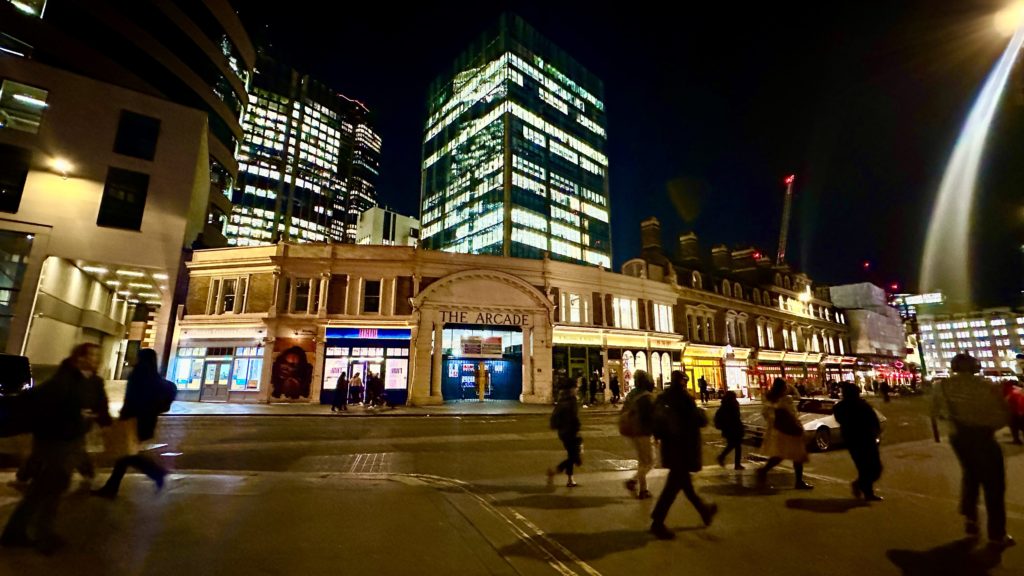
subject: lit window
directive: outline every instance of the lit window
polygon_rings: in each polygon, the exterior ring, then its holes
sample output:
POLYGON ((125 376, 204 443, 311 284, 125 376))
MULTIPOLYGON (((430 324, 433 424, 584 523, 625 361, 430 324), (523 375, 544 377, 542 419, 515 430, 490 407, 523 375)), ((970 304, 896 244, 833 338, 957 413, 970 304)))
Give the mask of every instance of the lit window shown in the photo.
POLYGON ((613 297, 613 307, 615 311, 616 328, 637 329, 638 325, 638 309, 637 300, 633 299, 613 297))
POLYGON ((47 107, 48 91, 9 80, 4 80, 0 87, 0 129, 6 129, 22 131, 32 133, 38 133, 43 114, 47 107))

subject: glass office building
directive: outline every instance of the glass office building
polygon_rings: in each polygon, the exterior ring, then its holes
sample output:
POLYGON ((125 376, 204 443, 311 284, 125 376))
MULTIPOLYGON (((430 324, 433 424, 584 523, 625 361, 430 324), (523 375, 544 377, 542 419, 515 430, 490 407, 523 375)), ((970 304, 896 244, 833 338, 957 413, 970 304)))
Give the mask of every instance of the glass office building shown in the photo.
POLYGON ((503 15, 498 26, 459 57, 451 73, 436 80, 430 90, 423 154, 421 194, 422 245, 427 248, 455 252, 541 258, 546 252, 553 259, 610 267, 611 241, 603 83, 515 15, 503 15))
POLYGON ((249 93, 250 103, 243 121, 244 140, 239 149, 239 175, 233 194, 234 209, 224 231, 231 245, 255 245, 284 241, 317 242, 355 242, 359 214, 376 205, 375 185, 382 141, 369 124, 369 111, 359 102, 340 95, 321 84, 268 57, 260 55, 249 93))

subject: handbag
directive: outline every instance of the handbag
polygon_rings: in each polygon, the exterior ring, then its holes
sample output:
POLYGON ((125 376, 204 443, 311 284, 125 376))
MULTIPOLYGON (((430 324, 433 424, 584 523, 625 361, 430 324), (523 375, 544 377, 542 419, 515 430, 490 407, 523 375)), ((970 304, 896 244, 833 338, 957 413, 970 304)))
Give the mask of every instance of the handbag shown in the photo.
POLYGON ((801 436, 803 433, 803 428, 798 419, 794 416, 792 412, 784 408, 775 408, 774 417, 774 428, 785 435, 794 436, 801 436))
POLYGON ((124 420, 116 420, 109 426, 103 429, 104 433, 104 440, 105 452, 113 458, 120 458, 135 455, 139 453, 139 443, 137 431, 137 422, 135 418, 131 418, 124 420))

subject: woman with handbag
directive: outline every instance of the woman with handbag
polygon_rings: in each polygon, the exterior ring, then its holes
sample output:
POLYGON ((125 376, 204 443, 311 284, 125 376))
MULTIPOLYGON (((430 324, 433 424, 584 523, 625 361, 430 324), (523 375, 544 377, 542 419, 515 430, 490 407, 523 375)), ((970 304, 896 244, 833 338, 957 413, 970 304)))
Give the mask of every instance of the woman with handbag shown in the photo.
POLYGON ((111 476, 103 487, 93 492, 95 495, 111 499, 116 497, 122 480, 129 466, 135 467, 155 482, 158 491, 162 489, 167 471, 162 465, 138 451, 137 441, 145 441, 153 438, 159 414, 168 410, 176 392, 173 385, 161 377, 158 371, 156 351, 150 349, 143 349, 138 354, 136 365, 128 378, 123 405, 119 417, 119 425, 124 427, 127 437, 125 454, 116 461, 111 476))
POLYGON ((787 394, 788 386, 782 378, 776 378, 765 398, 763 413, 766 424, 762 449, 769 457, 765 465, 756 471, 758 486, 767 487, 767 473, 784 460, 792 460, 795 476, 795 489, 809 490, 814 487, 803 480, 803 464, 809 460, 802 428, 791 397, 787 394))

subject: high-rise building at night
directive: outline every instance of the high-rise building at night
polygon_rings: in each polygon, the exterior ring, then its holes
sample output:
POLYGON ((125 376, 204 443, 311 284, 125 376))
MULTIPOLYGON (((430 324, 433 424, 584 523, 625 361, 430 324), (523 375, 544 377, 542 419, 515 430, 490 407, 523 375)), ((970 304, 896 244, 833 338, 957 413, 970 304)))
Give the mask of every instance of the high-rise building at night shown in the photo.
POLYGON ((382 141, 369 124, 369 112, 363 104, 338 94, 321 83, 261 54, 249 92, 250 105, 243 120, 244 138, 239 150, 239 175, 232 199, 235 206, 225 230, 229 243, 235 245, 265 244, 279 241, 354 242, 359 215, 376 204, 375 184, 382 141))
POLYGON ((515 15, 503 15, 497 27, 459 57, 451 72, 435 80, 430 90, 423 148, 421 196, 422 245, 427 248, 455 252, 541 258, 546 252, 553 259, 611 267, 611 241, 605 108, 602 82, 515 15))

